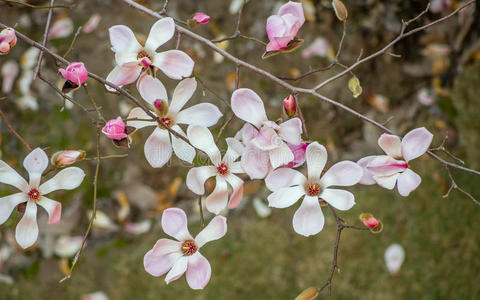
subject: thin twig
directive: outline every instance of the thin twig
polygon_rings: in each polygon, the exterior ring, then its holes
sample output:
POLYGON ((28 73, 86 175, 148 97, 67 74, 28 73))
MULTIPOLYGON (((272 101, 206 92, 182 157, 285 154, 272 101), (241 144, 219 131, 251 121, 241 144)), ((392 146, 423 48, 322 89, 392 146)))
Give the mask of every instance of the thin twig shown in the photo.
POLYGON ((73 47, 73 46, 77 39, 80 34, 83 27, 81 25, 77 30, 70 44, 68 49, 67 50, 63 55, 64 58, 68 57, 67 56, 71 51, 73 47))
POLYGON ((462 193, 472 200, 477 206, 480 206, 480 202, 472 195, 458 186, 454 179, 448 166, 444 165, 446 166, 444 166, 447 172, 449 178, 451 182, 450 188, 448 189, 447 193, 443 195, 443 198, 445 198, 449 197, 450 194, 453 189, 455 189, 462 193))
POLYGON ((67 5, 60 5, 48 6, 34 5, 20 1, 16 0, 2 0, 8 3, 13 3, 23 5, 30 8, 39 9, 47 9, 56 8, 63 8, 70 9, 71 7, 67 5))
POLYGON ((307 129, 305 120, 303 116, 303 115, 298 99, 297 100, 298 95, 295 94, 293 95, 296 106, 297 111, 298 113, 298 115, 302 123, 303 131, 303 132, 305 136, 306 140, 309 140, 309 137, 307 129))
POLYGON ((76 101, 71 97, 63 93, 56 85, 45 78, 43 76, 40 72, 37 77, 46 83, 52 88, 61 96, 62 96, 64 100, 67 100, 78 106, 83 110, 86 112, 89 112, 90 110, 81 104, 76 101))
POLYGON ((0 108, 0 114, 2 118, 7 126, 9 130, 29 151, 32 151, 32 147, 15 131, 10 123, 6 117, 3 111, 0 108))
MULTIPOLYGON (((108 155, 100 157, 100 160, 102 160, 114 158, 121 158, 128 157, 128 154, 111 154, 113 155, 108 155)), ((98 157, 93 157, 91 158, 84 158, 83 160, 89 161, 94 160, 98 160, 98 157)))
POLYGON ((199 210, 200 214, 200 226, 202 230, 205 226, 205 223, 203 211, 202 200, 202 196, 199 196, 198 201, 199 210))
MULTIPOLYGON (((47 20, 44 32, 43 42, 42 43, 43 47, 47 47, 48 36, 50 28, 50 25, 53 13, 53 8, 55 0, 51 0, 50 5, 49 11, 48 13, 47 20)), ((39 56, 37 65, 36 70, 33 76, 33 80, 35 80, 40 72, 41 64, 43 57, 44 53, 42 51, 39 56)))

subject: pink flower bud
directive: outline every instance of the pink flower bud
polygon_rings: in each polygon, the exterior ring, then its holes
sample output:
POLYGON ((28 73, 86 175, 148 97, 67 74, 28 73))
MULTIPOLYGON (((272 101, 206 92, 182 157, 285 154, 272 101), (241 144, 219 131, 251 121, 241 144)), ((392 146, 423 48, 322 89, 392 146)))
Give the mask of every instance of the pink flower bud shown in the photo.
POLYGON ((368 213, 362 213, 361 215, 360 213, 359 219, 362 221, 364 225, 368 227, 372 233, 378 233, 382 231, 383 227, 383 226, 382 222, 376 219, 372 214, 368 213))
POLYGON ((66 70, 64 69, 59 69, 59 71, 64 78, 75 84, 79 86, 84 83, 87 79, 88 75, 88 72, 83 63, 79 62, 72 62, 67 66, 66 70))
POLYGON ((51 162, 54 166, 59 167, 63 167, 67 165, 70 165, 78 161, 82 160, 85 156, 85 151, 81 150, 64 150, 66 151, 61 151, 57 152, 52 155, 51 162))
POLYGON ((289 95, 282 101, 283 107, 285 112, 288 117, 293 117, 296 113, 296 103, 295 99, 293 95, 289 95))
POLYGON ((102 131, 107 137, 113 140, 121 140, 127 137, 127 135, 125 132, 125 125, 121 117, 120 116, 115 119, 109 120, 103 128, 102 131))
POLYGON ((14 47, 17 41, 15 30, 11 28, 6 28, 0 32, 0 53, 2 54, 6 54, 9 52, 12 47, 14 47))
POLYGON ((277 15, 272 15, 267 19, 266 30, 269 39, 269 43, 266 47, 266 51, 275 51, 285 49, 291 41, 295 39, 297 33, 305 21, 305 19, 302 4, 298 2, 289 1, 289 2, 281 6, 277 15))
POLYGON ((209 22, 211 18, 207 15, 203 13, 197 13, 191 18, 195 20, 197 24, 205 24, 209 22))

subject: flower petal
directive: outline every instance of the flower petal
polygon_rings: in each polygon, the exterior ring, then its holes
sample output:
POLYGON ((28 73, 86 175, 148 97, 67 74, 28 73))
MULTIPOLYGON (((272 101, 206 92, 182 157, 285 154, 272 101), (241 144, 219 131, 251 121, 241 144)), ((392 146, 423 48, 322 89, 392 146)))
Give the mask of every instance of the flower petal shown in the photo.
POLYGON ((42 195, 47 194, 53 191, 58 190, 70 190, 75 188, 79 186, 82 182, 85 176, 85 174, 83 170, 77 167, 70 167, 62 170, 53 177, 47 181, 40 185, 39 190, 42 195))
POLYGON ((169 105, 169 110, 172 112, 177 113, 180 111, 193 95, 196 89, 197 85, 195 78, 186 78, 179 82, 174 91, 171 102, 169 105))
POLYGON ((203 195, 205 192, 204 184, 207 179, 215 175, 218 172, 214 166, 202 166, 198 167, 192 168, 188 171, 186 179, 186 184, 189 189, 193 192, 198 195, 203 195))
POLYGON ((376 181, 378 185, 384 188, 391 190, 393 189, 397 181, 398 176, 401 174, 397 173, 394 173, 396 174, 385 176, 378 176, 374 175, 373 177, 375 181, 376 181))
POLYGON ((150 165, 155 168, 159 168, 163 166, 167 163, 171 156, 172 152, 172 147, 170 141, 170 134, 167 130, 161 129, 157 127, 148 138, 145 143, 144 150, 145 156, 150 165))
MULTIPOLYGON (((182 139, 175 137, 172 133, 171 137, 172 141, 172 147, 177 157, 189 163, 192 163, 194 158, 195 158, 196 153, 194 148, 185 141, 182 139)), ((176 125, 172 126, 172 128, 175 132, 179 133, 182 136, 186 137, 185 133, 183 131, 178 125, 176 125)))
POLYGON ((172 18, 168 17, 159 20, 155 23, 152 26, 146 42, 145 43, 145 47, 148 51, 155 52, 157 48, 164 44, 172 38, 175 32, 175 24, 172 18))
POLYGON ((244 153, 245 149, 245 148, 241 142, 234 138, 226 138, 225 140, 228 146, 227 150, 224 156, 223 161, 229 164, 232 164, 238 157, 244 153))
POLYGON ((230 164, 230 172, 234 174, 246 173, 244 172, 242 165, 241 167, 241 162, 235 162, 230 164))
POLYGON ((323 213, 320 206, 319 201, 317 196, 314 197, 310 196, 305 196, 304 201, 303 199, 301 206, 297 210, 294 215, 292 223, 295 231, 299 234, 306 236, 314 235, 320 232, 323 228, 325 222, 323 213))
POLYGON ((182 124, 194 125, 198 125, 208 127, 215 125, 218 121, 223 115, 218 108, 218 107, 210 103, 200 103, 188 108, 183 110, 178 113, 176 122, 182 124))
POLYGON ((162 227, 165 233, 175 238, 180 241, 188 240, 192 238, 188 230, 188 224, 187 217, 185 213, 182 209, 176 208, 169 208, 163 211, 161 221, 162 227))
POLYGON ((216 185, 213 191, 206 199, 206 207, 208 211, 215 214, 219 214, 227 205, 228 197, 228 188, 225 179, 218 174, 216 177, 216 185))
POLYGON ((262 126, 260 130, 258 132, 259 134, 254 138, 251 141, 255 146, 261 150, 266 151, 274 149, 280 147, 283 142, 282 139, 277 133, 275 129, 266 126, 262 126))
POLYGON ((27 201, 28 199, 27 195, 23 192, 19 193, 18 193, 3 197, 0 198, 0 225, 4 223, 10 216, 14 208, 19 204, 27 201))
POLYGON ((408 166, 406 162, 402 160, 397 160, 389 156, 385 155, 381 155, 371 159, 367 165, 367 169, 375 176, 387 176, 404 171, 408 166))
POLYGON ((117 52, 136 52, 141 51, 142 47, 137 40, 132 30, 128 27, 124 25, 117 25, 109 28, 109 32, 110 40, 112 47, 112 51, 117 52))
POLYGON ((153 276, 159 277, 164 274, 172 268, 174 264, 179 258, 183 256, 181 252, 175 252, 163 255, 156 255, 152 249, 146 253, 144 257, 144 267, 147 272, 153 276))
POLYGON ((349 161, 343 161, 337 163, 327 170, 325 174, 321 177, 320 183, 324 189, 329 186, 351 186, 357 184, 363 176, 363 171, 361 167, 357 164, 353 162, 349 161))
POLYGON ((296 145, 300 144, 301 142, 302 127, 302 123, 300 119, 298 118, 292 118, 287 121, 280 124, 279 134, 283 139, 285 141, 291 144, 296 145))
POLYGON ((409 169, 406 169, 405 171, 398 176, 397 182, 397 186, 399 194, 405 197, 407 196, 419 186, 421 182, 421 178, 418 174, 413 171, 409 169))
POLYGON ((217 240, 221 238, 226 234, 227 230, 227 219, 222 216, 215 216, 203 230, 195 237, 195 241, 199 249, 200 248, 207 243, 211 241, 217 240))
POLYGON ((210 279, 211 275, 211 267, 208 261, 203 255, 196 251, 192 256, 188 257, 188 266, 186 272, 186 279, 188 284, 191 288, 195 290, 202 289, 207 285, 210 279))
POLYGON ((391 157, 397 159, 402 159, 402 152, 401 141, 399 137, 395 135, 387 134, 384 133, 379 137, 378 142, 379 145, 386 154, 391 157))
POLYGON ((155 54, 153 61, 153 65, 159 68, 167 76, 172 79, 180 80, 183 77, 189 77, 192 73, 194 65, 194 61, 184 52, 179 50, 169 50, 159 53, 155 54))
POLYGON ((59 223, 61 218, 62 206, 60 202, 50 199, 46 197, 42 196, 40 201, 37 202, 37 204, 43 207, 47 212, 49 216, 48 223, 49 224, 57 224, 59 223))
POLYGON ((241 88, 234 91, 231 98, 231 106, 232 110, 237 117, 259 128, 260 128, 263 123, 268 120, 266 114, 263 101, 261 99, 255 92, 250 89, 245 88, 241 88))
POLYGON ((313 142, 307 146, 306 153, 306 158, 308 174, 308 180, 318 181, 326 163, 327 159, 327 151, 324 146, 317 142, 313 142))
POLYGON ((271 191, 275 191, 281 188, 297 185, 302 185, 306 182, 306 178, 303 174, 296 170, 289 168, 280 168, 272 171, 265 179, 265 183, 267 188, 271 191))
POLYGON ((184 256, 183 256, 176 260, 176 261, 171 269, 167 274, 165 280, 166 283, 168 284, 173 281, 177 280, 179 278, 184 274, 187 269, 187 267, 188 257, 184 256))
POLYGON ((333 189, 327 188, 329 189, 324 189, 322 193, 320 194, 320 198, 321 198, 327 202, 335 208, 339 210, 348 210, 354 206, 355 205, 354 196, 351 192, 343 190, 337 189, 333 189))
POLYGON ((147 102, 152 105, 154 105, 154 101, 158 99, 159 100, 164 100, 168 102, 168 97, 167 92, 164 86, 160 80, 144 73, 144 75, 141 75, 137 83, 137 88, 142 98, 147 102))
MULTIPOLYGON (((139 76, 142 70, 141 66, 137 64, 128 64, 128 63, 121 66, 115 66, 113 70, 107 75, 106 81, 111 83, 120 87, 135 82, 139 76)), ((117 92, 115 89, 105 84, 106 89, 111 92, 117 92)))
POLYGON ((177 252, 177 253, 181 253, 181 248, 182 242, 169 239, 162 238, 157 241, 152 249, 151 249, 153 253, 157 256, 161 256, 172 253, 177 252))
POLYGON ((281 208, 285 208, 290 206, 297 202, 299 198, 306 194, 303 186, 293 186, 291 187, 287 187, 281 188, 270 194, 267 199, 270 207, 281 208))
POLYGON ((402 152, 404 160, 408 162, 409 161, 418 157, 424 154, 428 149, 432 141, 433 136, 428 130, 423 127, 417 128, 409 132, 403 137, 402 142, 402 152))
POLYGON ((28 154, 23 163, 24 168, 29 172, 30 186, 32 187, 38 187, 42 174, 47 167, 49 162, 48 157, 44 151, 40 148, 36 148, 28 154))
POLYGON ((369 164, 371 160, 372 160, 377 156, 366 156, 368 157, 361 158, 357 163, 363 170, 363 175, 359 183, 365 185, 371 185, 376 184, 376 181, 372 178, 373 174, 367 169, 367 165, 369 164))
POLYGON ((29 186, 25 179, 20 176, 17 172, 6 163, 2 160, 0 160, 0 182, 6 184, 13 186, 24 192, 28 192, 29 186))
POLYGON ((193 146, 201 150, 207 154, 213 163, 216 167, 221 161, 221 154, 218 148, 215 143, 212 135, 210 131, 206 127, 195 125, 190 125, 187 130, 187 135, 190 142, 193 146))
POLYGON ((241 159, 241 165, 243 169, 248 175, 251 179, 261 179, 265 177, 268 173, 270 169, 270 160, 268 151, 263 151, 259 149, 252 145, 248 145, 241 159))
POLYGON ((269 156, 271 164, 274 169, 293 161, 294 157, 293 153, 286 143, 282 142, 278 148, 273 149, 269 151, 269 156))
POLYGON ((128 119, 135 119, 133 118, 142 119, 149 119, 153 120, 151 122, 147 121, 127 121, 126 125, 129 126, 135 127, 136 129, 140 129, 144 127, 157 125, 157 123, 148 115, 147 115, 143 109, 139 107, 134 107, 130 112, 127 118, 128 119))
POLYGON ((305 21, 305 19, 303 9, 302 4, 303 3, 290 1, 285 4, 281 6, 278 12, 278 15, 283 16, 289 14, 293 15, 297 21, 298 22, 299 22, 302 26, 305 21))
POLYGON ((38 227, 36 218, 37 212, 37 208, 36 204, 32 201, 28 201, 26 207, 25 213, 20 221, 17 225, 15 235, 16 240, 19 245, 24 249, 25 249, 31 246, 36 242, 38 235, 38 227))
POLYGON ((228 209, 233 209, 238 207, 238 206, 241 202, 243 198, 243 190, 244 182, 238 176, 231 174, 225 177, 225 178, 232 188, 232 192, 228 203, 228 209))

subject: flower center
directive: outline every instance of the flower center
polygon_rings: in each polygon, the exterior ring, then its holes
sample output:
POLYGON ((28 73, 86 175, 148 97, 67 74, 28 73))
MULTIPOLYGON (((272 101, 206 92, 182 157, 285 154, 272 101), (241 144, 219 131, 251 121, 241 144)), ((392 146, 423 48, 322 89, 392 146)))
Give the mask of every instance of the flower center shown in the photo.
POLYGON ((308 184, 306 188, 307 195, 310 196, 318 196, 320 194, 321 190, 320 185, 318 183, 314 183, 312 184, 308 184))
POLYGON ((137 56, 137 59, 140 60, 140 64, 144 67, 148 67, 151 65, 152 61, 152 59, 150 55, 144 50, 143 50, 139 52, 137 56))
POLYGON ((194 254, 198 249, 198 247, 193 240, 188 240, 182 243, 181 250, 184 255, 188 255, 189 256, 194 254))
POLYGON ((225 163, 221 163, 217 168, 217 172, 221 175, 224 176, 228 174, 229 173, 229 169, 227 165, 225 163))
POLYGON ((31 189, 28 193, 28 196, 30 200, 37 202, 40 198, 40 192, 36 189, 35 188, 31 189))
MULTIPOLYGON (((164 117, 166 118, 161 118, 161 120, 166 126, 170 127, 174 125, 174 121, 170 118, 168 117, 164 117)), ((164 126, 160 125, 162 129, 162 127, 164 126)))

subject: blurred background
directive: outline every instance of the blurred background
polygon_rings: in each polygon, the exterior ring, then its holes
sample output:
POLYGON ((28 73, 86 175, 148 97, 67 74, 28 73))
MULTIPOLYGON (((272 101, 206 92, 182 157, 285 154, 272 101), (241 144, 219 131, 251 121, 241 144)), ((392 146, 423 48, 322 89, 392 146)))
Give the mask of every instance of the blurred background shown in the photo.
MULTIPOLYGON (((185 187, 186 166, 175 157, 162 169, 152 169, 144 159, 143 144, 151 131, 146 129, 134 133, 131 149, 118 149, 105 136, 101 138, 101 155, 125 154, 129 157, 103 160, 100 169, 97 220, 71 279, 57 283, 68 272, 75 252, 87 227, 93 198, 94 160, 75 163, 88 174, 79 189, 52 194, 52 198, 62 202, 63 213, 60 225, 47 225, 46 212, 39 210, 40 235, 37 244, 24 252, 15 243, 14 230, 22 214, 15 210, 9 220, 0 227, 0 299, 103 299, 91 297, 102 295, 111 299, 292 299, 307 287, 323 285, 329 274, 336 231, 335 217, 325 208, 326 225, 319 235, 307 238, 294 234, 291 222, 295 207, 271 210, 265 205, 268 192, 261 181, 247 182, 243 204, 228 214, 228 233, 224 238, 201 249, 213 267, 211 281, 203 291, 191 291, 183 277, 167 286, 163 277, 153 278, 143 269, 143 256, 163 234, 159 222, 162 211, 171 206, 183 207, 189 215, 192 235, 200 230, 197 197, 185 187)), ((340 215, 348 224, 362 226, 358 218, 360 213, 369 212, 382 221, 385 227, 379 235, 368 231, 344 230, 337 259, 340 267, 333 280, 334 299, 479 299, 480 208, 464 195, 454 190, 448 198, 443 198, 450 185, 449 177, 438 162, 424 155, 410 166, 422 176, 422 185, 407 198, 375 186, 357 186, 350 189, 356 196, 356 206, 340 215), (384 261, 384 251, 392 243, 403 245, 407 256, 397 276, 389 274, 384 261)), ((355 99, 347 86, 349 75, 323 88, 320 92, 382 123, 400 135, 423 125, 436 136, 431 147, 440 145, 445 136, 447 149, 475 169, 480 169, 480 98, 480 11, 473 5, 447 21, 405 39, 390 50, 401 57, 382 55, 354 70, 363 88, 363 94, 355 99)), ((16 130, 31 146, 45 148, 48 154, 67 149, 84 149, 90 158, 96 155, 95 111, 88 113, 67 102, 41 80, 30 81, 39 53, 20 40, 9 54, 0 58, 2 88, 0 106, 16 130)), ((70 1, 59 0, 54 3, 68 8, 55 8, 48 47, 71 61, 83 61, 89 71, 106 77, 114 66, 114 56, 110 48, 108 28, 118 24, 128 25, 140 38, 145 38, 155 20, 130 8, 121 1, 101 0, 70 1)), ((309 70, 329 65, 337 49, 343 26, 335 17, 329 1, 303 0, 306 22, 297 36, 305 43, 293 52, 261 60, 266 46, 253 40, 239 39, 219 44, 229 52, 280 77, 296 77, 309 70)), ((365 56, 380 49, 398 35, 402 20, 413 18, 426 8, 428 1, 344 1, 349 12, 347 33, 339 61, 351 65, 361 53, 365 56)), ((346 159, 357 161, 364 156, 383 153, 376 143, 380 131, 349 114, 314 98, 299 96, 310 138, 324 144, 329 152, 329 164, 346 159)), ((227 105, 235 84, 235 65, 214 55, 207 47, 183 36, 179 47, 195 60, 194 74, 201 83, 188 105, 207 101, 217 105, 225 115, 212 130, 215 136, 232 114, 227 105)), ((170 0, 167 13, 180 20, 186 20, 198 11, 212 16, 210 23, 192 29, 210 40, 234 33, 240 1, 206 1, 170 0)), ((12 1, 0 0, 0 21, 41 43, 48 10, 44 8, 30 8, 12 1)), ((242 34, 267 42, 265 22, 285 1, 250 1, 244 6, 240 29, 242 34)), ((240 69, 240 86, 254 89, 265 102, 270 120, 283 117, 281 103, 289 92, 250 71, 240 69)), ((106 118, 125 117, 133 106, 125 97, 107 93, 101 84, 88 78, 89 90, 106 118)), ((0 156, 23 175, 22 162, 28 151, 0 122, 0 156)), ((433 1, 428 12, 411 27, 420 26, 453 12, 461 1, 433 1)), ((452 170, 456 183, 479 199, 477 176, 452 170)), ((292 83, 308 89, 343 69, 339 65, 292 83)), ((52 59, 46 56, 41 67, 43 76, 62 87, 63 82, 52 59)), ((242 127, 242 122, 233 117, 222 137, 232 136, 242 127)), ((83 88, 71 94, 78 103, 89 106, 89 100, 83 88)), ((157 11, 162 9, 164 1, 137 1, 157 11)), ((177 83, 158 72, 170 95, 177 83)), ((10 186, 0 185, 0 196, 11 194, 10 186)), ((176 37, 160 49, 175 49, 176 37)), ((28 4, 42 6, 50 1, 32 0, 28 4)), ((135 85, 125 87, 139 97, 135 85)), ((324 291, 318 299, 328 297, 324 291)), ((218 145, 225 151, 225 142, 218 145)))

